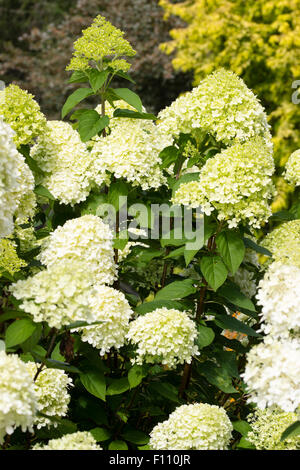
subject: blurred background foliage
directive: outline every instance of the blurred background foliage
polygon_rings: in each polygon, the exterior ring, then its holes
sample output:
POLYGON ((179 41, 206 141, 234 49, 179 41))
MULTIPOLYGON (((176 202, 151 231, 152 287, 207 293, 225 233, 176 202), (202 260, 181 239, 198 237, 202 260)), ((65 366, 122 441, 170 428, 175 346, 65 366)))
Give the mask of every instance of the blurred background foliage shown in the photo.
POLYGON ((7 83, 14 82, 33 93, 41 105, 43 111, 52 119, 59 118, 61 108, 73 85, 66 86, 68 75, 65 69, 71 57, 74 39, 80 36, 82 29, 87 28, 97 14, 103 15, 114 25, 124 31, 126 37, 138 52, 132 60, 131 76, 136 80, 136 86, 132 88, 141 96, 145 105, 149 111, 156 112, 173 101, 179 93, 191 88, 192 73, 176 72, 172 66, 171 58, 160 50, 159 44, 170 39, 169 30, 180 27, 184 24, 180 18, 171 15, 166 22, 163 17, 164 12, 157 0, 17 0, 0 0, 0 79, 7 83))
POLYGON ((160 4, 164 7, 167 17, 171 14, 176 15, 187 23, 187 27, 174 28, 171 32, 172 40, 161 46, 167 54, 176 53, 173 63, 175 70, 192 71, 194 76, 194 84, 198 84, 202 78, 218 67, 224 67, 236 72, 259 97, 269 114, 277 156, 282 165, 292 152, 300 147, 300 107, 292 103, 292 83, 300 77, 300 0, 195 0, 178 3, 168 0, 160 0, 160 4))

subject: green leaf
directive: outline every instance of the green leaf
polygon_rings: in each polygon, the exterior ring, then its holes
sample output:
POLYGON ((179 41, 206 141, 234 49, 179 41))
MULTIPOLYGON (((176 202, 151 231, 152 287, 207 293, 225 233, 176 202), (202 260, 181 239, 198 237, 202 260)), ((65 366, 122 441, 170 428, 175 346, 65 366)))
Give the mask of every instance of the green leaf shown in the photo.
POLYGON ((128 375, 128 380, 130 388, 133 388, 138 386, 142 382, 143 378, 147 376, 147 368, 144 366, 138 365, 136 364, 129 370, 128 375))
POLYGON ((214 330, 213 332, 212 328, 206 327, 202 325, 199 325, 197 329, 198 331, 198 335, 196 341, 196 343, 200 349, 205 347, 212 343, 214 339, 215 335, 214 330))
POLYGON ((124 441, 118 440, 114 440, 116 441, 112 441, 109 445, 108 450, 128 450, 128 446, 127 445, 124 441))
POLYGON ((107 70, 99 71, 95 69, 92 69, 87 72, 90 84, 92 88, 94 93, 97 93, 99 89, 100 89, 105 82, 110 72, 107 70))
POLYGON ((167 168, 178 159, 179 155, 179 149, 173 146, 167 146, 169 147, 165 147, 160 153, 159 157, 161 158, 162 162, 161 167, 162 169, 167 168))
POLYGON ((105 378, 103 373, 99 371, 87 371, 87 372, 80 374, 80 379, 83 385, 86 389, 88 392, 104 401, 105 401, 106 389, 106 383, 105 378))
POLYGON ((78 131, 83 142, 86 142, 99 133, 105 128, 109 125, 109 116, 101 116, 94 110, 88 110, 80 116, 79 120, 78 131))
POLYGON ((286 428, 284 432, 282 433, 281 437, 281 441, 283 441, 289 438, 291 438, 299 435, 300 433, 300 421, 296 421, 286 428))
POLYGON ((216 255, 212 256, 205 256, 201 258, 200 265, 201 271, 205 279, 209 285, 216 291, 225 281, 227 277, 228 271, 220 256, 216 255))
POLYGON ((252 429, 249 423, 243 420, 238 420, 240 421, 236 421, 232 422, 233 428, 235 431, 239 432, 242 436, 246 437, 247 435, 252 429))
POLYGON ((117 212, 118 211, 120 210, 119 204, 120 202, 120 197, 124 197, 128 195, 129 191, 129 188, 125 181, 120 181, 118 182, 112 183, 109 188, 108 198, 108 202, 114 206, 117 212))
POLYGON ((242 437, 237 446, 238 449, 249 449, 254 450, 255 448, 255 446, 249 441, 244 437, 242 437))
POLYGON ((86 73, 87 72, 79 71, 74 71, 68 81, 68 83, 75 83, 86 82, 88 81, 88 77, 86 73))
POLYGON ((185 247, 184 252, 184 256, 186 264, 186 266, 188 266, 195 256, 199 251, 202 247, 203 245, 198 248, 199 249, 191 250, 187 250, 185 247))
POLYGON ((113 91, 116 96, 124 101, 130 105, 134 108, 139 112, 142 113, 143 108, 141 100, 139 96, 138 95, 127 88, 118 88, 113 90, 113 91))
POLYGON ((238 288, 233 285, 224 285, 218 290, 218 294, 226 299, 231 303, 236 306, 250 311, 252 312, 256 312, 255 306, 254 305, 252 301, 241 292, 238 288))
POLYGON ((97 215, 98 208, 103 204, 107 203, 107 195, 103 193, 95 194, 97 193, 90 193, 90 194, 86 200, 80 205, 81 209, 81 215, 91 214, 96 215, 97 215))
POLYGON ((215 321, 216 325, 223 329, 227 330, 226 329, 243 333, 249 336, 257 337, 261 337, 260 336, 256 331, 246 324, 235 318, 229 315, 221 315, 217 314, 214 321, 215 321))
POLYGON ((183 256, 185 251, 185 247, 183 246, 180 247, 172 251, 166 256, 165 255, 164 259, 175 258, 180 257, 178 256, 183 256))
POLYGON ((18 149, 20 153, 24 156, 27 164, 33 173, 35 173, 44 176, 45 174, 45 172, 39 167, 37 163, 30 155, 30 147, 27 145, 20 145, 18 149))
POLYGON ((179 310, 184 310, 185 308, 180 302, 169 300, 153 300, 155 301, 145 302, 135 308, 136 313, 143 315, 156 309, 159 308, 165 307, 171 309, 173 308, 179 310))
POLYGON ((107 389, 107 395, 118 395, 123 393, 129 390, 130 388, 129 382, 126 376, 125 378, 117 379, 113 379, 107 389))
POLYGON ((64 362, 48 358, 46 358, 38 353, 38 352, 35 348, 31 353, 35 359, 36 360, 41 362, 47 366, 48 368, 52 368, 62 370, 64 370, 71 373, 81 373, 81 371, 76 367, 64 362))
POLYGON ((55 200, 55 197, 52 195, 48 189, 41 185, 37 185, 34 190, 35 193, 39 195, 47 198, 51 200, 55 200))
POLYGON ((181 184, 186 183, 193 181, 199 181, 199 177, 200 173, 196 172, 198 173, 187 173, 182 176, 177 180, 175 180, 171 186, 172 190, 172 196, 174 196, 177 190, 181 184))
POLYGON ((157 117, 154 115, 149 113, 137 112, 130 110, 117 108, 114 112, 113 117, 118 118, 124 118, 141 119, 157 121, 157 117))
POLYGON ((94 428, 89 431, 98 443, 99 442, 105 441, 111 438, 111 434, 107 429, 99 427, 95 427, 97 428, 94 428))
POLYGON ((237 393, 237 391, 232 385, 231 377, 220 367, 216 364, 211 361, 207 361, 197 365, 197 371, 207 379, 207 381, 225 393, 231 394, 233 393, 237 393))
POLYGON ((36 329, 37 325, 33 323, 29 318, 23 318, 25 319, 18 320, 9 325, 6 331, 5 340, 6 348, 10 348, 14 346, 22 343, 28 339, 33 333, 36 329))
POLYGON ((168 383, 164 382, 159 382, 161 383, 152 383, 150 387, 152 392, 154 392, 154 396, 157 394, 162 396, 162 397, 167 399, 173 402, 178 403, 180 402, 178 396, 178 391, 176 387, 168 383))
POLYGON ((196 288, 193 285, 193 279, 186 279, 182 281, 176 281, 169 284, 165 287, 156 293, 155 300, 174 300, 181 299, 197 292, 196 288))
POLYGON ((30 337, 25 341, 21 344, 21 347, 24 353, 29 352, 35 349, 36 346, 40 340, 42 333, 43 327, 41 323, 39 323, 35 325, 35 329, 30 337))
POLYGON ((113 73, 117 74, 116 75, 121 77, 129 81, 134 84, 136 83, 129 74, 128 74, 124 72, 119 70, 120 71, 115 72, 115 70, 111 69, 113 73))
POLYGON ((257 244, 252 240, 246 237, 243 239, 246 247, 251 249, 261 254, 271 257, 272 255, 272 253, 267 249, 257 244))
POLYGON ((218 250, 221 255, 224 262, 232 274, 235 274, 237 270, 242 262, 244 258, 245 252, 245 246, 243 241, 236 233, 229 230, 225 230, 217 235, 216 239, 216 243, 218 250))
POLYGON ((129 431, 125 431, 121 436, 123 438, 127 441, 131 443, 133 443, 137 445, 144 445, 148 443, 149 441, 149 436, 143 432, 136 430, 127 430, 129 431))
POLYGON ((70 95, 67 99, 62 109, 61 115, 62 119, 79 103, 86 98, 91 95, 94 94, 93 90, 90 88, 79 88, 70 95))

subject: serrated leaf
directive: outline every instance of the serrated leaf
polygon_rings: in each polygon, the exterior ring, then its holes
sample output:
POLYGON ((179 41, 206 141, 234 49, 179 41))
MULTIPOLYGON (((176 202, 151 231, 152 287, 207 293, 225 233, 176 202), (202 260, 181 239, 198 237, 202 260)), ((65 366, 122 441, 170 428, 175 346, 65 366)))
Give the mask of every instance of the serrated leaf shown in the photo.
POLYGON ((103 373, 99 371, 88 371, 80 374, 80 379, 83 385, 86 389, 88 392, 104 401, 105 401, 106 389, 106 383, 105 378, 103 373))
POLYGON ((245 246, 243 240, 236 233, 229 230, 225 230, 217 235, 216 240, 216 245, 221 256, 225 264, 232 274, 235 274, 237 270, 242 262, 244 258, 245 252, 245 246))
POLYGON ((37 326, 37 325, 33 323, 31 319, 26 318, 18 320, 9 325, 6 331, 5 336, 5 343, 7 349, 20 344, 27 340, 34 332, 37 326))
POLYGON ((228 275, 228 271, 220 256, 215 255, 213 256, 205 256, 201 258, 200 265, 201 271, 205 279, 211 288, 216 291, 225 281, 228 275))
POLYGON ((90 88, 80 88, 76 90, 67 98, 67 99, 62 109, 61 115, 62 119, 79 103, 86 98, 91 95, 94 94, 93 90, 90 88))
POLYGON ((114 94, 119 98, 127 103, 137 110, 138 112, 142 113, 143 108, 141 99, 138 95, 127 88, 118 88, 113 90, 114 94))
POLYGON ((86 142, 99 133, 105 128, 109 125, 109 116, 101 116, 94 110, 88 110, 80 116, 79 120, 78 131, 83 142, 86 142))

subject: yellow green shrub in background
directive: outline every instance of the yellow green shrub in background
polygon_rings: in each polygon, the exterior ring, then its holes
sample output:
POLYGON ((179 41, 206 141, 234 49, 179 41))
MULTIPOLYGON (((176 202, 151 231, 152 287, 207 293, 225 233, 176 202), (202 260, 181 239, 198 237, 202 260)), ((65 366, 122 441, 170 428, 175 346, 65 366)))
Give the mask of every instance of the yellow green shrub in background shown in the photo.
MULTIPOLYGON (((291 153, 300 147, 300 104, 292 103, 292 93, 297 98, 297 91, 295 81, 300 79, 300 0, 258 0, 254 1, 236 0, 193 0, 175 4, 172 0, 160 0, 160 4, 164 7, 167 16, 174 14, 182 18, 188 25, 184 28, 171 30, 172 41, 162 44, 162 49, 168 54, 176 52, 173 62, 174 68, 194 72, 194 84, 197 85, 203 77, 219 67, 226 67, 241 76, 249 87, 253 89, 262 101, 268 112, 274 138, 276 160, 279 167, 283 166, 291 153)), ((282 204, 278 202, 276 210, 283 208, 282 204)), ((280 190, 282 203, 282 187, 280 190)))

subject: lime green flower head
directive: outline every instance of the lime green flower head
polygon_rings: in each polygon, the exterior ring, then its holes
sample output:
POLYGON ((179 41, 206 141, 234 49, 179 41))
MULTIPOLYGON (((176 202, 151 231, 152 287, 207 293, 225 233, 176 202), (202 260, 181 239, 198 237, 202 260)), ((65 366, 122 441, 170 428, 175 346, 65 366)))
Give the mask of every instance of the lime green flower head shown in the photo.
POLYGON ((268 408, 263 410, 258 409, 252 414, 248 416, 248 420, 251 424, 252 430, 248 433, 247 438, 256 448, 258 450, 295 450, 300 449, 300 436, 292 436, 281 442, 281 436, 286 428, 297 421, 297 414, 292 412, 284 412, 278 408, 274 408, 270 409, 268 408))
POLYGON ((0 115, 3 115, 4 121, 8 123, 15 132, 14 141, 17 146, 29 144, 42 132, 46 123, 46 119, 40 109, 38 103, 34 100, 34 96, 16 85, 12 84, 0 92, 0 115))
POLYGON ((74 52, 70 63, 66 69, 69 70, 84 70, 90 68, 91 64, 96 65, 100 70, 105 68, 105 63, 116 70, 121 70, 125 72, 130 68, 130 64, 121 58, 134 56, 136 52, 131 46, 129 42, 123 38, 124 33, 115 27, 99 14, 94 20, 91 26, 82 31, 82 35, 74 44, 74 52))
POLYGON ((19 258, 16 251, 16 247, 13 241, 5 239, 0 239, 0 274, 5 271, 12 275, 17 272, 23 267, 27 265, 25 261, 19 258))

